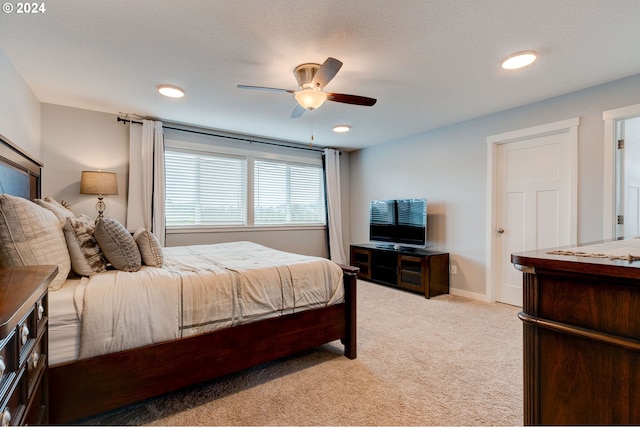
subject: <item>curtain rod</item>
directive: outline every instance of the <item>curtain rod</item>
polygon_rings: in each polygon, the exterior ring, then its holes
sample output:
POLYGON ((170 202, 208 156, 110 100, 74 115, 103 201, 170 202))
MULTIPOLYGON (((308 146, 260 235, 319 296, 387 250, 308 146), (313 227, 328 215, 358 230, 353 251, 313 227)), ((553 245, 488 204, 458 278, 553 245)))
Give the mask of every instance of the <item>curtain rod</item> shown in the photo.
MULTIPOLYGON (((209 132, 167 126, 163 124, 163 129, 166 129, 204 135, 211 136, 242 141, 252 143, 256 143, 277 146, 281 147, 311 151, 322 152, 323 148, 318 148, 301 146, 297 146, 265 141, 251 139, 218 134, 209 132)), ((142 125, 142 122, 124 118, 117 117, 118 122, 137 124, 142 125)))

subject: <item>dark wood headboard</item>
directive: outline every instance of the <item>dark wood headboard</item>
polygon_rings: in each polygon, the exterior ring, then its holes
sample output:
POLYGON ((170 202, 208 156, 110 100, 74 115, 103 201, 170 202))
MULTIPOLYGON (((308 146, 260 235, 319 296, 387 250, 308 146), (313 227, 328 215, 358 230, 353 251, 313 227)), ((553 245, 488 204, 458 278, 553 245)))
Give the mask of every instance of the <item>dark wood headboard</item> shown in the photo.
POLYGON ((43 164, 25 152, 6 138, 0 135, 0 193, 4 193, 22 197, 29 199, 41 198, 41 171, 43 164))

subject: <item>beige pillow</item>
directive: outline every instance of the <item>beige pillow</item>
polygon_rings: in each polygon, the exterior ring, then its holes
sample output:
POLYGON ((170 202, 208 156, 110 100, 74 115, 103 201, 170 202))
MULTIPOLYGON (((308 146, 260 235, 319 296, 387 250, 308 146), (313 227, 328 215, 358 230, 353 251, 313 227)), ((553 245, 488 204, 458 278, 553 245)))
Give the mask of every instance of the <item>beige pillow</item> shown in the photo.
MULTIPOLYGON (((70 209, 64 205, 63 204, 63 203, 57 201, 51 197, 48 196, 44 198, 44 201, 51 203, 61 208, 70 209)), ((63 200, 62 202, 64 202, 63 200)))
POLYGON ((96 219, 96 226, 94 232, 94 236, 106 258, 115 269, 131 272, 138 271, 141 266, 141 256, 137 245, 132 236, 123 225, 113 218, 107 217, 96 219))
POLYGON ((60 204, 56 202, 55 203, 50 201, 39 199, 34 199, 33 201, 40 206, 52 212, 56 216, 62 226, 65 224, 67 218, 71 218, 75 217, 74 213, 71 210, 67 209, 60 204))
POLYGON ((67 218, 63 228, 71 260, 71 267, 76 274, 83 276, 89 276, 106 270, 107 263, 105 257, 93 235, 95 227, 95 222, 89 217, 85 215, 81 215, 78 217, 67 218))
POLYGON ((156 236, 148 230, 140 227, 134 234, 133 237, 139 249, 143 264, 154 267, 162 267, 164 258, 162 248, 156 236))
POLYGON ((24 266, 33 265, 58 265, 58 273, 49 286, 49 290, 57 290, 62 286, 70 271, 71 262, 60 222, 52 212, 26 199, 6 194, 0 194, 0 267, 24 266))

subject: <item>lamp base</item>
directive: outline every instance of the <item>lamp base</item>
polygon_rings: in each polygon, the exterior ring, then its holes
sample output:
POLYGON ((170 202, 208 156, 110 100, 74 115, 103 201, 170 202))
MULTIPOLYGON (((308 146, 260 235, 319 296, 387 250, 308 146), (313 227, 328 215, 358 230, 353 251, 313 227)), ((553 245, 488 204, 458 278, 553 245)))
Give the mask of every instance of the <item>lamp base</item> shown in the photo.
POLYGON ((98 212, 98 218, 102 218, 103 217, 103 213, 106 209, 106 205, 103 201, 103 197, 102 196, 98 196, 98 201, 95 207, 98 212))

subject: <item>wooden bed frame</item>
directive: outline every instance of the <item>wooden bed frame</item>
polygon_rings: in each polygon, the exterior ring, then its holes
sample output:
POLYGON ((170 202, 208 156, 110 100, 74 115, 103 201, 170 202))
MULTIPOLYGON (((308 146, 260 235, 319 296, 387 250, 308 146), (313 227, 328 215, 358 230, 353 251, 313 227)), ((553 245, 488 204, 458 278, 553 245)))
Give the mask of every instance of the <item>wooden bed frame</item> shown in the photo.
MULTIPOLYGON (((264 320, 200 335, 57 365, 48 369, 49 423, 54 424, 66 424, 96 414, 245 369, 258 364, 288 356, 336 340, 341 340, 345 347, 345 357, 356 359, 356 267, 342 266, 344 274, 345 299, 343 303, 264 320)), ((43 165, 0 136, 0 164, 21 171, 28 179, 19 178, 20 185, 29 184, 25 195, 24 187, 16 195, 33 198, 40 197, 40 172, 43 165)))
POLYGON ((356 358, 356 269, 345 267, 346 302, 319 309, 315 309, 220 330, 205 334, 77 361, 56 366, 49 369, 49 421, 54 424, 66 424, 77 419, 102 412, 228 374, 262 363, 300 352, 338 339, 342 340, 345 347, 345 356, 351 359, 356 358))

